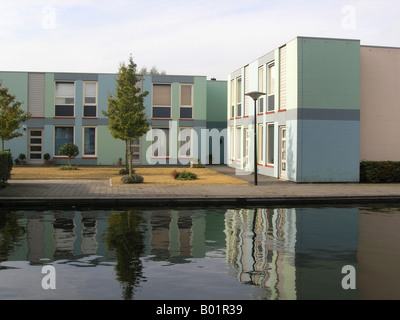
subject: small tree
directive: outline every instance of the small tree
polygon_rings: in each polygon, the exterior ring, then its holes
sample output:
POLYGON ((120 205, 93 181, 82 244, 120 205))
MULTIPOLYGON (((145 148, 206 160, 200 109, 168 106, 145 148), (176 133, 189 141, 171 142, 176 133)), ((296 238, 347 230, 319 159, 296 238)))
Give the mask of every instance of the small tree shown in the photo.
POLYGON ((72 143, 65 143, 59 150, 59 154, 64 155, 68 157, 68 161, 70 167, 71 165, 71 159, 79 155, 79 147, 72 143))
POLYGON ((130 56, 128 65, 121 63, 119 70, 115 92, 114 96, 109 95, 108 104, 108 111, 102 113, 109 118, 109 129, 113 137, 125 141, 126 147, 126 151, 128 155, 128 161, 127 161, 129 176, 132 177, 132 158, 133 152, 131 146, 131 141, 141 137, 148 131, 150 127, 145 114, 144 98, 150 93, 146 91, 142 93, 142 89, 137 84, 141 81, 137 74, 136 65, 133 61, 132 56, 130 56))
POLYGON ((21 109, 22 102, 16 101, 16 96, 8 93, 8 88, 4 87, 2 89, 2 83, 0 80, 0 136, 2 144, 1 149, 4 152, 4 142, 23 135, 23 134, 18 131, 22 123, 26 121, 31 117, 30 114, 21 109))

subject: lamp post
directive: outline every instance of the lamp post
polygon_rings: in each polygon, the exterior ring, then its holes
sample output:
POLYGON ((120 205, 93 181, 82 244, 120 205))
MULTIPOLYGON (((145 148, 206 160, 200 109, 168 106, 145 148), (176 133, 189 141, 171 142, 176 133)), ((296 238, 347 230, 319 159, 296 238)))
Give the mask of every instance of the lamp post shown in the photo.
POLYGON ((250 97, 254 100, 254 185, 258 185, 257 176, 257 116, 256 103, 259 98, 264 95, 266 95, 265 93, 257 91, 255 91, 244 94, 250 97))

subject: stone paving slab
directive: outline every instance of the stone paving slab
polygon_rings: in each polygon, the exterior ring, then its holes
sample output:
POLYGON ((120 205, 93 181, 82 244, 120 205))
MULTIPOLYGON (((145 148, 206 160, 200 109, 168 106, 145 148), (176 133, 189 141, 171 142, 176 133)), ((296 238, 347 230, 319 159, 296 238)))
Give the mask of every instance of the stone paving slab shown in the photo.
POLYGON ((10 180, 8 187, 0 189, 0 208, 14 207, 57 206, 95 206, 99 207, 128 206, 202 206, 208 205, 217 206, 269 205, 308 204, 332 204, 371 203, 400 203, 400 184, 359 184, 355 183, 311 184, 298 184, 259 175, 259 185, 255 186, 253 183, 254 175, 236 175, 235 170, 224 166, 218 166, 211 169, 248 181, 249 185, 170 186, 147 186, 143 184, 128 186, 111 186, 109 179, 84 180, 10 180))

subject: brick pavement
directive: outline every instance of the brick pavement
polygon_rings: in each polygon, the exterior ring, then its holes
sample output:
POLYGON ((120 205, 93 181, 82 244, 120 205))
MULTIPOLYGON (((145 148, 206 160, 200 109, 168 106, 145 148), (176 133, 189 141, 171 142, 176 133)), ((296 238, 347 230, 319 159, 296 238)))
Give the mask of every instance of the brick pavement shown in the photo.
POLYGON ((400 184, 366 184, 348 183, 316 184, 298 184, 269 177, 258 175, 259 186, 253 186, 254 175, 237 175, 234 169, 223 166, 210 166, 210 169, 248 181, 248 185, 179 186, 148 186, 144 184, 128 186, 111 186, 109 180, 10 180, 7 188, 0 189, 0 208, 14 207, 57 206, 95 206, 99 207, 112 206, 167 206, 237 205, 251 205, 328 204, 375 203, 386 202, 395 203, 400 202, 400 184))

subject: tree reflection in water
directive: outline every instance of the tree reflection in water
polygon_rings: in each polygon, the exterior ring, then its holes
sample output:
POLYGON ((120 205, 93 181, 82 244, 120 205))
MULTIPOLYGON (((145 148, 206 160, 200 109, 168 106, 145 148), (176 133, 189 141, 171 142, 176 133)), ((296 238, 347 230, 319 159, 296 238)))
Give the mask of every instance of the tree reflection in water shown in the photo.
POLYGON ((116 271, 117 279, 121 282, 123 289, 122 297, 127 300, 133 299, 135 288, 138 287, 143 277, 143 267, 140 258, 144 251, 144 237, 143 230, 141 230, 143 219, 142 213, 132 210, 117 213, 111 216, 109 220, 107 243, 108 250, 114 250, 116 259, 116 271))

